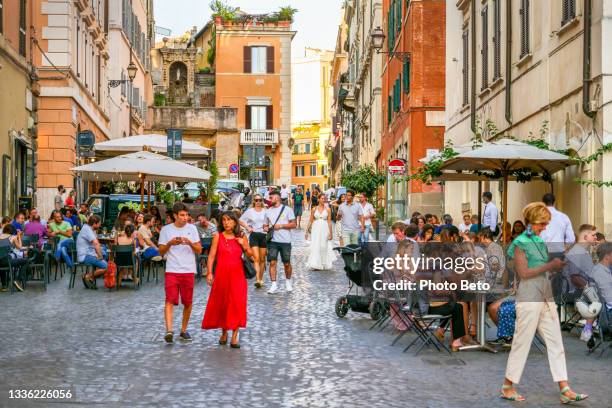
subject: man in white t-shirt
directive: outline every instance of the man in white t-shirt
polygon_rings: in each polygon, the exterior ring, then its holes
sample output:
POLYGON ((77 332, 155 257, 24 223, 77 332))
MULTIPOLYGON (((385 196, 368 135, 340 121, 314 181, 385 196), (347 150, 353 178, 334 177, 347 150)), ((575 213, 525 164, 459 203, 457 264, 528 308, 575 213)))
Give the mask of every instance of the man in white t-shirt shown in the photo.
POLYGON ((360 226, 360 230, 358 238, 358 242, 361 244, 369 242, 369 235, 372 228, 372 219, 375 218, 376 213, 372 204, 368 202, 365 194, 360 194, 358 206, 360 211, 359 216, 360 226))
POLYGON ((552 257, 560 257, 565 251, 570 246, 576 241, 576 237, 572 225, 571 221, 567 215, 555 208, 555 197, 552 193, 548 193, 543 196, 542 201, 545 203, 551 214, 551 219, 545 230, 540 234, 540 238, 542 238, 547 245, 549 254, 552 257))
POLYGON ((286 184, 282 184, 282 186, 280 192, 280 197, 282 201, 282 204, 286 205, 290 205, 291 203, 290 202, 291 190, 286 184))
POLYGON ((175 217, 175 223, 165 225, 161 230, 159 240, 159 253, 166 258, 165 285, 165 310, 166 334, 164 338, 167 343, 172 343, 174 334, 172 330, 173 322, 173 307, 179 303, 179 294, 183 307, 183 316, 180 337, 182 341, 191 341, 191 337, 187 331, 188 324, 192 308, 194 281, 196 270, 196 256, 203 252, 197 228, 192 224, 188 224, 189 213, 185 204, 176 202, 173 207, 173 213, 175 217))
POLYGON ((274 231, 272 239, 267 245, 268 252, 267 257, 269 264, 270 279, 272 283, 268 293, 272 294, 278 292, 278 286, 276 281, 277 275, 277 260, 279 253, 284 266, 286 279, 285 283, 287 292, 293 291, 291 278, 292 274, 291 257, 291 245, 292 237, 291 230, 296 228, 296 218, 292 208, 281 203, 281 196, 279 191, 274 191, 269 194, 272 201, 272 206, 266 210, 264 229, 266 233, 273 228, 274 231))

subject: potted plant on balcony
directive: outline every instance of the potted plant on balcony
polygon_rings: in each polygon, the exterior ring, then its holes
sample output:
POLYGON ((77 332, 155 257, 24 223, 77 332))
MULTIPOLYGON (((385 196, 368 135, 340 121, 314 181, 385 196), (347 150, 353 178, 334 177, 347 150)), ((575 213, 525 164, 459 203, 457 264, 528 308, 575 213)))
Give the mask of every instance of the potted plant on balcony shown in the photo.
POLYGON ((209 6, 213 13, 212 15, 216 24, 222 24, 225 22, 232 22, 236 17, 236 8, 229 5, 223 0, 212 0, 209 5, 209 6))
POLYGON ((278 25, 281 26, 290 26, 290 25, 293 21, 293 17, 294 15, 298 10, 290 6, 286 6, 284 7, 280 7, 279 11, 276 13, 278 17, 278 25))

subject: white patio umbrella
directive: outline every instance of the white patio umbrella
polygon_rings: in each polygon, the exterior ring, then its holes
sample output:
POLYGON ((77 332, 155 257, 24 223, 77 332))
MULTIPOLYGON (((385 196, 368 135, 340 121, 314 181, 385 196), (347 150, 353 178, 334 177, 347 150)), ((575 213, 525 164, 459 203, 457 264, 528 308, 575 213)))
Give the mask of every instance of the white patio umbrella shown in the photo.
POLYGON ((141 181, 141 207, 144 200, 144 183, 145 179, 149 181, 198 182, 206 182, 210 177, 210 173, 197 167, 154 153, 146 151, 127 154, 73 168, 71 170, 81 174, 84 180, 97 181, 141 181))
MULTIPOLYGON (((144 134, 121 138, 114 139, 94 144, 94 150, 102 156, 110 156, 132 152, 136 152, 144 150, 148 150, 157 153, 165 154, 167 151, 167 136, 160 134, 144 134)), ((190 158, 202 158, 210 155, 210 149, 203 147, 196 143, 184 140, 182 142, 182 156, 190 158)))
POLYGON ((540 173, 552 174, 573 164, 568 156, 511 139, 505 138, 495 141, 487 142, 481 146, 462 152, 458 155, 448 160, 441 166, 441 170, 470 171, 495 170, 500 171, 503 178, 503 196, 502 200, 503 216, 502 228, 504 242, 506 232, 504 227, 507 221, 507 190, 510 173, 517 170, 528 169, 540 173))

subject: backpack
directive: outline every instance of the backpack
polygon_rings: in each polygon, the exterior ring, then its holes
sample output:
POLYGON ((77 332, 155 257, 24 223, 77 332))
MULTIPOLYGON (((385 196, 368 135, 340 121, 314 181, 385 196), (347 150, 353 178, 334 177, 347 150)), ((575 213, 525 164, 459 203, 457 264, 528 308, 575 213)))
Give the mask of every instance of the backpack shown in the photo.
POLYGON ((117 268, 115 263, 113 262, 108 262, 108 266, 106 272, 105 270, 104 279, 104 284, 105 288, 112 289, 116 286, 116 272, 117 268))

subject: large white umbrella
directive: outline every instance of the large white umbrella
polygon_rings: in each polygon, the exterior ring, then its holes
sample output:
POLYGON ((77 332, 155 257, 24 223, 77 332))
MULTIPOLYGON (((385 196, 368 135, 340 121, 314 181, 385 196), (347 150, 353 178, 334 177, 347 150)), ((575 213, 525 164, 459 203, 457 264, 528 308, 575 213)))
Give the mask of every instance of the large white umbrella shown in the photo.
POLYGON ((485 143, 481 146, 462 152, 458 155, 446 161, 441 167, 442 171, 454 170, 459 171, 480 171, 487 170, 500 171, 503 178, 503 196, 502 200, 503 216, 502 230, 504 234, 503 238, 505 243, 505 225, 507 221, 507 203, 508 181, 511 173, 518 170, 531 170, 541 174, 545 173, 552 174, 572 164, 572 162, 568 156, 511 139, 506 138, 485 143))
POLYGON ((154 153, 146 151, 127 154, 73 168, 71 170, 81 174, 84 180, 97 181, 141 181, 141 207, 144 200, 144 183, 145 179, 149 181, 198 182, 204 182, 209 180, 210 176, 209 172, 194 166, 154 153))
MULTIPOLYGON (((153 152, 166 154, 167 150, 167 136, 159 134, 144 134, 121 138, 114 139, 94 144, 94 150, 98 153, 109 156, 131 152, 136 152, 144 150, 148 150, 153 152)), ((202 158, 210 155, 210 149, 203 147, 196 143, 184 140, 182 142, 182 156, 192 158, 202 158)))

